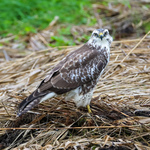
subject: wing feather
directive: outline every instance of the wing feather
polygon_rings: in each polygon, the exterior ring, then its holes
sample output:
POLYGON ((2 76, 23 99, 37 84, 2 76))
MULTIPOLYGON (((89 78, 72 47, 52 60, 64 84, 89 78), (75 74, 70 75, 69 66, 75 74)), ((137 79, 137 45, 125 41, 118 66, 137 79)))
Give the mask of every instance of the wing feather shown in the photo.
POLYGON ((107 64, 107 60, 106 58, 102 52, 95 49, 91 49, 86 45, 84 45, 84 46, 77 50, 71 53, 67 56, 53 69, 48 77, 41 83, 39 87, 39 91, 43 91, 48 90, 55 92, 58 94, 61 94, 67 92, 80 86, 89 82, 94 79, 95 80, 96 79, 107 64))

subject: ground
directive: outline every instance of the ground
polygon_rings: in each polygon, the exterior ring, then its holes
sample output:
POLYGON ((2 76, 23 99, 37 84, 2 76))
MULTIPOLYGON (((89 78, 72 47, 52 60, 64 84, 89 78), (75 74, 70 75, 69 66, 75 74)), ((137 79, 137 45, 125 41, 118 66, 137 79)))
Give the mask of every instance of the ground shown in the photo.
POLYGON ((81 147, 86 149, 90 147, 102 149, 110 147, 110 149, 117 149, 119 147, 126 149, 140 148, 144 147, 148 149, 150 139, 149 135, 150 125, 150 113, 148 109, 150 105, 150 80, 149 76, 150 72, 150 46, 150 39, 146 38, 141 41, 138 39, 132 40, 114 41, 111 48, 111 56, 110 61, 95 90, 91 105, 92 114, 88 114, 86 109, 81 108, 77 109, 73 101, 65 101, 63 96, 51 99, 42 103, 31 112, 26 114, 21 117, 16 117, 17 108, 19 103, 37 87, 39 83, 46 75, 52 69, 53 65, 60 61, 67 53, 79 47, 80 46, 66 47, 58 47, 62 50, 57 50, 57 48, 52 48, 28 54, 24 57, 10 61, 4 61, 0 63, 1 89, 1 105, 0 109, 1 113, 0 117, 2 130, 0 139, 1 143, 1 147, 32 148, 38 147, 39 149, 49 147, 62 148, 70 148, 81 147), (6 126, 9 129, 5 129, 6 126))
MULTIPOLYGON (((59 19, 62 15, 53 17, 47 27, 43 29, 38 28, 36 33, 32 33, 28 30, 25 35, 13 34, 8 34, 6 37, 0 36, 0 149, 23 149, 27 148, 32 149, 74 149, 125 150, 131 150, 141 149, 148 150, 150 146, 150 55, 149 10, 149 2, 143 0, 137 1, 127 1, 112 3, 103 0, 103 3, 94 2, 88 9, 83 11, 93 10, 93 14, 88 14, 84 11, 83 21, 87 14, 88 23, 81 25, 60 23, 59 19), (76 49, 86 42, 93 30, 101 27, 108 28, 114 39, 111 48, 111 52, 110 61, 95 90, 91 103, 92 114, 88 114, 87 109, 83 108, 77 109, 72 100, 68 101, 64 101, 64 96, 53 98, 42 103, 28 113, 20 117, 16 116, 19 103, 35 89, 53 67, 56 64, 71 51, 76 49)), ((24 32, 21 27, 15 26, 19 31, 24 32)), ((1 34, 6 33, 0 31, 1 34)), ((76 5, 81 6, 77 3, 76 5)))

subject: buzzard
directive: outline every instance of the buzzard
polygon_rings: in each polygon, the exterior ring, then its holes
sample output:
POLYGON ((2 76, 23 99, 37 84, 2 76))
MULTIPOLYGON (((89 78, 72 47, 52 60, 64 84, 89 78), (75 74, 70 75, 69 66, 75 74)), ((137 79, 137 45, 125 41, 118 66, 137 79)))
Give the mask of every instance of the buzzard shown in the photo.
POLYGON ((112 42, 113 38, 109 35, 109 31, 106 29, 97 29, 95 30, 94 30, 88 42, 83 45, 83 46, 76 50, 75 50, 69 54, 54 67, 49 74, 40 84, 36 90, 29 96, 20 103, 19 107, 18 116, 19 116, 25 113, 34 107, 38 104, 48 99, 58 95, 66 93, 66 99, 72 99, 75 103, 77 107, 84 106, 82 107, 87 107, 89 113, 91 112, 90 107, 90 103, 93 93, 93 91, 100 77, 109 61, 110 53, 110 46, 112 42))

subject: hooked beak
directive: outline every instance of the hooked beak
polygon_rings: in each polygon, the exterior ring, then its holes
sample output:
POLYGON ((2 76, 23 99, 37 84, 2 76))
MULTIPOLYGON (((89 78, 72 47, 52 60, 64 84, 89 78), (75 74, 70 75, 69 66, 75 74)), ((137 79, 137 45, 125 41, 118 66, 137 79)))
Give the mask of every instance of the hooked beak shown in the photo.
POLYGON ((100 39, 102 40, 103 38, 103 33, 101 31, 99 34, 100 39))

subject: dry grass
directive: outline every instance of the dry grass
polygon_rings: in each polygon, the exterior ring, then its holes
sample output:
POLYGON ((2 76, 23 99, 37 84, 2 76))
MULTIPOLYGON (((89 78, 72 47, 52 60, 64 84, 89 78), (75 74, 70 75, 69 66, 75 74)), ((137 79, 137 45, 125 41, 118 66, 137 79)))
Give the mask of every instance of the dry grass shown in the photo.
MULTIPOLYGON (((88 114, 86 109, 77 109, 72 101, 64 101, 63 96, 51 99, 42 103, 36 108, 19 118, 16 118, 16 115, 18 104, 36 88, 40 82, 53 67, 57 63, 67 54, 79 46, 69 47, 63 47, 57 48, 53 48, 31 53, 27 52, 25 56, 19 52, 17 54, 17 58, 15 58, 11 61, 6 61, 1 58, 0 71, 0 134, 1 148, 12 149, 10 148, 21 149, 25 148, 36 149, 86 149, 93 148, 105 149, 103 148, 118 149, 143 149, 141 148, 149 149, 150 143, 150 111, 148 110, 150 106, 150 39, 144 37, 142 40, 134 40, 114 41, 112 45, 110 62, 98 84, 91 103, 92 113, 91 115, 88 114)), ((10 55, 13 56, 13 51, 8 50, 10 55)))

